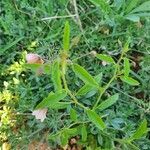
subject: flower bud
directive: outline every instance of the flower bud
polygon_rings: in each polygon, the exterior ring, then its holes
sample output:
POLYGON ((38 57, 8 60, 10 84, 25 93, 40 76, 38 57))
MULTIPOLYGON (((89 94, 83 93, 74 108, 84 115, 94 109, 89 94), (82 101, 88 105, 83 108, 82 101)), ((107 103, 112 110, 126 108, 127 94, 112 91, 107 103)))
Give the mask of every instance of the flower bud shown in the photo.
POLYGON ((31 53, 30 53, 26 55, 26 59, 28 64, 43 64, 44 62, 39 55, 31 53))
POLYGON ((97 52, 95 51, 91 51, 90 54, 95 57, 97 54, 97 52))

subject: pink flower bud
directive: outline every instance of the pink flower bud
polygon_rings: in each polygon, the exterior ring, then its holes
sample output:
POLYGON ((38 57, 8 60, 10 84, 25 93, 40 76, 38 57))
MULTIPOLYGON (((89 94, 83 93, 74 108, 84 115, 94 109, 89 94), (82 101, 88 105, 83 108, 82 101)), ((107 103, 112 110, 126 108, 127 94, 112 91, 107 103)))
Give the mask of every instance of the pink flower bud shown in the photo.
POLYGON ((26 57, 27 63, 32 64, 43 64, 44 62, 39 55, 31 53, 27 54, 26 57))

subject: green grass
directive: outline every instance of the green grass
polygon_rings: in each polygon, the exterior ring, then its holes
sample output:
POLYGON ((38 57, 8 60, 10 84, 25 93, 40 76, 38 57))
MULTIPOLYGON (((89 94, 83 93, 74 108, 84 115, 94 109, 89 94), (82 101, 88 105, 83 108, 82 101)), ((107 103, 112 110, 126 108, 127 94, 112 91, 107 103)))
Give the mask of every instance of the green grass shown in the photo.
MULTIPOLYGON (((103 66, 100 60, 89 55, 82 57, 93 50, 100 54, 108 54, 113 57, 116 62, 121 52, 121 47, 130 39, 129 50, 126 56, 130 61, 131 65, 131 70, 130 75, 140 82, 140 86, 131 86, 126 83, 122 83, 119 79, 113 82, 102 97, 103 101, 109 96, 119 92, 119 100, 112 106, 103 111, 98 113, 105 117, 105 123, 110 127, 106 130, 115 138, 120 138, 129 137, 133 134, 145 117, 149 126, 150 120, 149 114, 150 112, 150 58, 150 20, 149 16, 150 12, 146 10, 144 15, 143 12, 135 13, 132 21, 127 18, 128 13, 146 1, 139 0, 136 6, 131 6, 130 1, 114 0, 107 5, 93 2, 95 0, 83 0, 77 1, 77 12, 74 3, 68 0, 49 0, 42 1, 38 0, 34 1, 22 0, 2 0, 0 3, 0 47, 0 97, 0 146, 5 142, 10 144, 13 150, 19 145, 23 149, 27 149, 27 145, 34 140, 41 141, 42 134, 42 141, 47 141, 52 148, 61 142, 54 142, 47 137, 47 135, 55 134, 61 131, 64 126, 66 128, 72 124, 72 122, 69 117, 70 113, 70 108, 59 110, 49 109, 47 117, 43 123, 40 122, 33 117, 31 113, 39 102, 47 96, 49 92, 54 90, 53 84, 49 74, 38 76, 35 75, 34 71, 24 68, 25 58, 26 53, 36 53, 48 60, 52 61, 58 56, 58 52, 63 48, 63 30, 66 20, 70 22, 72 45, 70 52, 70 59, 77 59, 79 56, 78 63, 88 70, 89 73, 94 76, 102 73, 103 76, 101 85, 105 86, 113 75, 114 68, 110 65, 103 66), (77 13, 77 19, 73 17, 65 17, 71 14, 73 15, 77 13), (46 17, 52 17, 54 18, 45 20, 46 17), (143 17, 138 18, 139 15, 143 17), (61 17, 56 18, 57 15, 61 17)), ((94 125, 90 124, 87 129, 88 137, 87 141, 82 143, 86 148, 90 147, 94 150, 97 146, 106 149, 110 149, 111 145, 111 138, 106 135, 101 135, 100 132, 94 125)), ((67 78, 69 88, 75 92, 84 84, 69 70, 70 77, 67 78)), ((132 142, 140 149, 148 150, 150 146, 149 133, 132 142)), ((97 95, 92 96, 92 91, 82 98, 78 97, 80 102, 89 107, 93 106, 97 95)), ((77 108, 78 120, 86 122, 86 114, 79 108, 77 108)), ((115 146, 119 148, 119 142, 116 141, 115 146)), ((132 149, 128 147, 125 149, 132 149)))

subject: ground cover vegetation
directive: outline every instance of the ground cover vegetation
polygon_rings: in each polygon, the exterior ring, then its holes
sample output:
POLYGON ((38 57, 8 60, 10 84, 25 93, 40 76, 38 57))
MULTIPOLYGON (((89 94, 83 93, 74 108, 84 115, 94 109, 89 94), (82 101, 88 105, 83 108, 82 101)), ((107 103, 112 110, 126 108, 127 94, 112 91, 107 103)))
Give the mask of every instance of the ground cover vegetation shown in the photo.
POLYGON ((112 150, 150 150, 150 144, 149 135, 150 111, 150 37, 150 1, 146 0, 49 0, 42 1, 38 0, 31 1, 26 0, 1 0, 0 3, 0 120, 0 143, 1 149, 60 149, 112 150))

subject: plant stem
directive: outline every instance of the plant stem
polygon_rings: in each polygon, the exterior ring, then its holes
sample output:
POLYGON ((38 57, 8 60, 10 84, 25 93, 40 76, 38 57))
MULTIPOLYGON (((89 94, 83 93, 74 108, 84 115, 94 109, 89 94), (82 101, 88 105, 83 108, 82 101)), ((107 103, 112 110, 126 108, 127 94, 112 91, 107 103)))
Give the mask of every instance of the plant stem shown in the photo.
MULTIPOLYGON (((84 109, 87 109, 85 106, 78 102, 78 100, 76 98, 71 92, 68 87, 66 79, 64 73, 62 73, 62 78, 64 86, 65 89, 69 96, 72 98, 73 102, 74 103, 84 109)), ((62 65, 62 67, 63 67, 63 66, 62 65)))
POLYGON ((97 106, 100 101, 102 96, 109 87, 112 82, 113 82, 116 77, 116 73, 118 69, 117 68, 116 66, 114 73, 113 77, 112 77, 105 87, 104 87, 97 100, 93 108, 93 110, 95 110, 97 106))
POLYGON ((120 70, 119 65, 123 57, 125 52, 123 50, 121 54, 121 55, 118 61, 115 65, 115 70, 113 76, 103 89, 98 98, 94 106, 93 105, 93 110, 95 110, 101 99, 101 98, 105 92, 109 87, 113 81, 114 81, 117 76, 118 71, 120 70))

